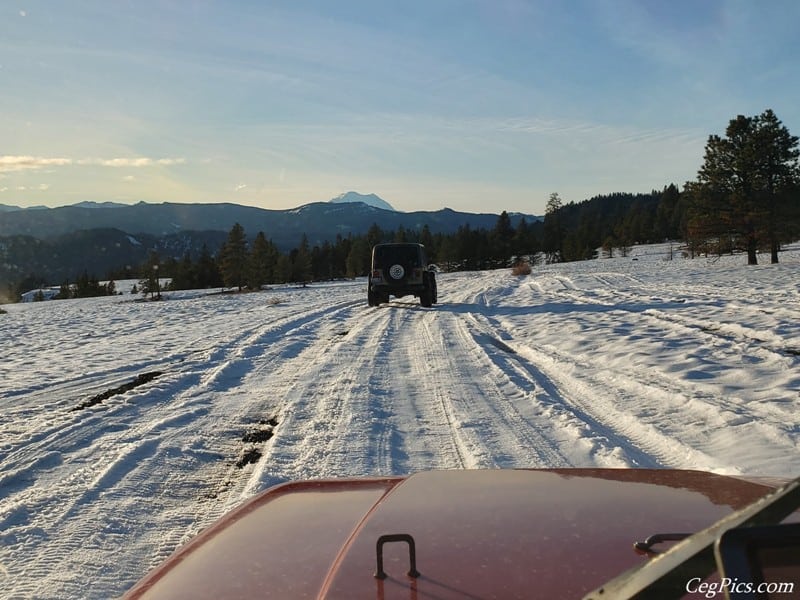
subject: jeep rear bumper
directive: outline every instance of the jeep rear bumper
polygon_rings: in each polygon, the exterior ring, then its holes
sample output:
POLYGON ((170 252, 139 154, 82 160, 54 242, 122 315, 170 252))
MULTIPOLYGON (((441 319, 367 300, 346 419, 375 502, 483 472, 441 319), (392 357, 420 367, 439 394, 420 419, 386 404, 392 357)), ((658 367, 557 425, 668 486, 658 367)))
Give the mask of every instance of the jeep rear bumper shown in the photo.
POLYGON ((395 285, 383 283, 370 283, 370 288, 373 293, 386 294, 397 296, 413 295, 418 296, 423 293, 426 289, 425 285, 420 283, 418 284, 395 285))

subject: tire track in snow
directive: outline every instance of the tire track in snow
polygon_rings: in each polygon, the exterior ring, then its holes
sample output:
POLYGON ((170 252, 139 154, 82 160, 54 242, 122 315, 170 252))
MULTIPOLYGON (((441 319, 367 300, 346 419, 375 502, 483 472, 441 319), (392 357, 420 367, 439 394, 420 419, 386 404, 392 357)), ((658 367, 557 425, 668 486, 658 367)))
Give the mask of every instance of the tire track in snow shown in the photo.
MULTIPOLYGON (((196 532, 213 510, 212 502, 198 503, 198 491, 204 487, 203 472, 225 455, 214 452, 214 437, 227 432, 214 431, 218 419, 205 428, 202 424, 212 411, 223 412, 226 418, 235 419, 238 413, 229 406, 215 407, 214 397, 239 384, 252 368, 252 362, 272 344, 286 346, 287 332, 350 309, 356 302, 348 301, 308 310, 239 332, 205 357, 200 357, 150 385, 113 398, 102 405, 70 415, 70 422, 48 429, 29 444, 17 449, 13 470, 4 461, 5 477, 0 487, 4 492, 0 507, 3 547, 15 556, 15 564, 25 564, 26 581, 32 582, 27 595, 35 596, 55 574, 76 572, 68 567, 76 554, 98 571, 96 586, 119 590, 119 574, 103 575, 106 552, 92 544, 109 527, 135 527, 142 530, 131 543, 160 560, 173 551, 186 534, 196 532), (182 515, 165 534, 163 523, 146 523, 121 526, 114 507, 143 503, 182 515), (183 490, 158 478, 157 473, 174 462, 183 490), (26 554, 29 541, 45 534, 49 540, 26 554), (8 483, 12 477, 23 484, 8 483), (210 434, 207 440, 197 432, 210 434)), ((66 579, 63 596, 79 596, 84 581, 66 579)), ((144 572, 128 574, 135 580, 144 572)), ((305 342, 312 345, 317 341, 310 337, 305 342)), ((12 568, 9 579, 16 575, 12 568)))
MULTIPOLYGON (((686 340, 696 339, 698 349, 705 346, 713 349, 716 353, 745 358, 755 355, 781 369, 793 369, 798 362, 793 353, 766 340, 767 335, 708 318, 702 319, 647 306, 654 303, 653 297, 643 290, 643 297, 628 295, 624 304, 614 304, 590 299, 578 294, 570 295, 577 300, 626 314, 639 320, 625 323, 627 329, 641 331, 648 329, 641 321, 649 323, 663 332, 656 336, 661 338, 672 337, 680 339, 687 345, 686 340)), ((740 419, 760 423, 767 416, 772 423, 791 423, 794 412, 792 406, 784 407, 782 403, 765 403, 755 413, 739 402, 730 401, 724 396, 715 395, 709 401, 711 411, 720 407, 742 415, 740 419)), ((632 390, 637 386, 651 388, 652 378, 659 382, 655 387, 665 398, 670 395, 681 394, 689 398, 701 400, 707 397, 696 385, 686 383, 651 370, 647 375, 648 381, 630 377, 626 371, 614 370, 615 379, 630 381, 627 387, 632 390)), ((675 308, 693 307, 677 302, 675 308)), ((767 434, 775 434, 771 429, 767 434)))
POLYGON ((339 325, 346 334, 330 341, 323 351, 317 346, 281 362, 264 382, 262 393, 273 400, 279 423, 243 495, 253 494, 255 490, 286 480, 312 477, 363 474, 392 474, 394 458, 389 444, 393 436, 389 413, 384 403, 389 379, 385 372, 388 367, 384 360, 391 341, 387 333, 392 321, 392 311, 385 308, 369 310, 365 304, 356 314, 339 325), (370 432, 367 437, 362 431, 370 432))
MULTIPOLYGON (((411 376, 409 382, 412 391, 409 396, 413 421, 418 427, 413 436, 426 439, 421 453, 419 449, 420 444, 415 444, 416 454, 424 453, 422 457, 418 457, 417 464, 429 464, 433 468, 477 468, 479 461, 470 449, 470 443, 456 418, 453 403, 455 399, 451 383, 453 377, 441 363, 441 359, 450 349, 438 330, 434 336, 429 319, 427 315, 422 319, 418 342, 409 346, 408 356, 411 376)), ((435 314, 432 318, 439 318, 440 314, 435 314)))
POLYGON ((511 335, 505 332, 499 333, 489 325, 480 313, 468 313, 464 318, 464 325, 498 370, 498 379, 507 379, 510 384, 519 389, 525 401, 519 405, 526 408, 525 417, 516 409, 517 419, 526 418, 531 420, 533 429, 550 442, 557 454, 544 454, 535 466, 546 467, 573 466, 596 466, 619 467, 632 465, 651 468, 664 466, 658 458, 632 444, 630 439, 618 433, 603 420, 593 415, 581 406, 577 406, 563 385, 543 370, 537 361, 533 361, 521 351, 511 335))
POLYGON ((519 406, 525 403, 529 390, 520 389, 507 379, 486 374, 494 364, 494 345, 487 349, 485 340, 474 336, 458 315, 451 312, 443 305, 431 318, 423 321, 427 343, 421 345, 419 353, 424 366, 420 372, 424 382, 431 377, 434 384, 434 394, 447 419, 462 463, 468 468, 568 466, 571 461, 560 451, 558 442, 540 431, 529 415, 523 415, 519 406))
MULTIPOLYGON (((681 289, 680 297, 676 297, 676 290, 665 286, 650 286, 628 274, 603 273, 592 275, 608 289, 605 297, 595 301, 598 305, 616 306, 625 311, 627 306, 653 306, 641 312, 645 315, 678 327, 683 326, 687 332, 694 335, 703 334, 709 339, 732 346, 738 345, 743 347, 742 354, 754 350, 771 354, 773 359, 778 360, 797 355, 794 348, 784 345, 785 337, 760 329, 756 330, 742 323, 759 322, 753 318, 742 319, 740 314, 732 323, 716 319, 706 313, 702 318, 657 308, 664 303, 678 308, 708 305, 726 311, 772 314, 779 307, 792 306, 791 302, 781 302, 780 298, 765 294, 765 298, 759 302, 728 304, 723 300, 732 294, 721 294, 720 289, 701 284, 692 283, 681 289), (618 289, 614 277, 635 283, 634 287, 626 284, 627 290, 623 293, 618 289), (687 297, 692 301, 687 303, 687 297)), ((795 311, 790 319, 800 317, 800 313, 795 311)))
POLYGON ((261 356, 269 347, 275 355, 284 358, 301 351, 313 338, 303 339, 293 334, 318 321, 336 319, 341 314, 360 304, 358 301, 350 300, 281 317, 270 323, 261 325, 239 335, 230 343, 215 349, 208 358, 215 366, 204 375, 202 385, 210 389, 223 389, 236 385, 253 368, 253 364, 261 361, 261 356))
MULTIPOLYGON (((539 392, 531 394, 531 399, 549 420, 558 423, 570 433, 568 439, 583 446, 573 459, 573 464, 589 463, 587 465, 660 467, 668 465, 671 454, 659 445, 654 445, 648 435, 640 436, 623 423, 631 419, 616 409, 612 398, 608 397, 605 384, 586 384, 573 374, 582 370, 574 368, 574 360, 564 354, 555 365, 552 356, 544 351, 535 352, 528 342, 517 342, 510 329, 500 324, 500 318, 494 315, 494 306, 479 301, 472 305, 462 305, 460 309, 468 326, 483 343, 485 347, 496 346, 506 357, 498 368, 522 388, 529 387, 539 392), (507 359, 510 351, 513 360, 507 359)), ((573 297, 578 304, 588 303, 588 299, 582 296, 573 296, 573 290, 579 290, 571 277, 558 275, 550 277, 559 286, 555 288, 535 281, 536 289, 523 286, 541 297, 554 293, 558 298, 573 297)), ((552 424, 545 421, 542 427, 553 428, 552 424)))
MULTIPOLYGON (((24 559, 26 578, 41 585, 57 576, 68 585, 73 564, 81 557, 82 568, 98 568, 94 585, 100 588, 105 584, 119 586, 118 576, 112 575, 104 579, 102 566, 108 559, 99 542, 107 528, 107 523, 124 518, 125 507, 136 502, 151 503, 164 492, 162 479, 153 476, 152 465, 163 468, 163 459, 168 450, 161 445, 171 437, 181 437, 180 429, 190 420, 184 411, 179 417, 167 414, 160 419, 149 409, 139 416, 145 419, 145 426, 132 422, 127 425, 104 429, 75 429, 67 443, 81 447, 72 451, 65 447, 61 454, 62 459, 57 467, 44 472, 29 471, 36 485, 12 496, 0 504, 0 514, 11 514, 4 530, 4 544, 18 556, 25 556, 25 541, 34 531, 47 531, 49 541, 24 559), (132 473, 149 468, 147 474, 131 481, 132 473)), ((65 588, 64 597, 77 597, 84 581, 76 579, 74 593, 65 588)), ((98 414, 95 423, 114 417, 98 414)), ((194 419, 208 411, 195 409, 194 419)), ((40 597, 40 593, 33 591, 30 596, 40 597)), ((173 405, 170 410, 181 410, 173 405)))
MULTIPOLYGON (((159 366, 168 370, 172 367, 177 367, 179 371, 194 372, 206 370, 209 363, 218 365, 206 375, 205 385, 223 376, 248 348, 252 349, 260 341, 279 336, 287 330, 325 314, 326 310, 314 310, 279 318, 276 322, 235 333, 232 338, 216 346, 175 353, 161 360, 138 362, 120 369, 102 371, 58 384, 34 388, 19 418, 24 418, 32 413, 39 413, 43 410, 57 411, 47 423, 47 427, 41 427, 35 431, 31 439, 30 428, 21 429, 25 436, 13 441, 6 441, 0 455, 3 467, 0 471, 0 485, 2 485, 2 473, 17 464, 24 463, 27 456, 39 454, 42 448, 63 445, 56 442, 72 439, 76 430, 80 440, 87 437, 82 433, 90 425, 84 421, 85 414, 60 414, 61 412, 76 407, 81 398, 88 398, 103 390, 114 388, 128 381, 131 373, 135 373, 143 367, 159 366), (66 394, 68 398, 42 405, 37 398, 66 394), (193 359, 186 361, 193 354, 193 359), (23 456, 16 456, 20 451, 23 456)), ((104 422, 126 407, 117 403, 106 403, 110 410, 100 417, 104 422)), ((351 304, 347 302, 329 308, 333 313, 351 304)), ((1 431, 7 440, 10 427, 5 426, 1 431)), ((18 395, 27 393, 31 389, 23 389, 12 393, 18 395)))
MULTIPOLYGON (((503 328, 499 334, 495 328, 495 335, 502 337, 505 344, 512 348, 531 377, 546 392, 545 403, 551 403, 555 413, 570 422, 574 419, 585 424, 585 436, 598 446, 592 450, 593 460, 610 461, 607 466, 630 466, 650 468, 668 467, 679 468, 702 468, 730 471, 730 466, 721 463, 699 450, 657 430, 651 423, 641 423, 637 416, 622 409, 625 404, 621 399, 630 397, 631 391, 592 379, 591 368, 584 368, 573 358, 550 348, 537 348, 528 342, 518 342, 503 328)), ((487 318, 487 328, 497 327, 487 318)))
MULTIPOLYGON (((508 427, 506 437, 518 440, 518 445, 536 450, 507 462, 506 466, 527 467, 583 466, 601 464, 608 466, 620 466, 624 462, 612 455, 615 450, 597 442, 599 436, 589 437, 586 430, 592 427, 568 411, 556 410, 559 397, 556 386, 504 343, 505 336, 498 336, 481 324, 475 315, 490 314, 516 293, 516 287, 509 284, 507 276, 487 281, 484 274, 461 286, 445 296, 445 305, 441 308, 456 318, 449 326, 451 330, 460 332, 462 348, 471 347, 472 364, 475 371, 487 370, 493 374, 491 388, 477 395, 496 399, 491 403, 495 413, 487 422, 505 423, 508 427)), ((650 456, 640 456, 643 464, 656 464, 650 456)))
POLYGON ((281 481, 321 476, 378 475, 404 474, 421 463, 431 468, 446 468, 514 466, 567 466, 571 462, 557 449, 557 444, 538 433, 513 405, 494 380, 483 374, 491 362, 473 336, 459 326, 458 319, 444 310, 427 310, 408 303, 394 302, 388 306, 362 312, 342 326, 350 332, 335 344, 337 348, 315 356, 301 355, 279 366, 272 375, 276 385, 265 390, 270 397, 285 397, 285 403, 278 412, 280 423, 253 475, 245 495, 281 481))
MULTIPOLYGON (((170 385, 171 394, 195 395, 202 390, 221 392, 237 383, 239 379, 249 372, 253 359, 272 347, 272 353, 278 355, 287 351, 280 345, 291 331, 323 317, 330 319, 353 306, 355 302, 349 301, 280 318, 239 333, 204 356, 199 356, 180 365, 173 375, 170 385)), ((65 406, 48 421, 48 426, 37 430, 31 435, 27 429, 24 437, 4 445, 0 473, 0 488, 10 484, 10 479, 24 479, 26 467, 38 462, 42 454, 55 448, 62 454, 72 453, 85 447, 101 433, 125 432, 129 422, 135 422, 141 415, 143 405, 147 402, 146 397, 134 392, 106 402, 100 410, 72 413, 67 409, 74 408, 73 403, 65 406), (125 412, 132 412, 129 418, 125 418, 125 412), (135 397, 135 404, 129 401, 135 397)), ((116 386, 120 379, 116 378, 105 384, 116 386)))
POLYGON ((251 391, 249 382, 272 378, 275 364, 283 364, 313 348, 318 348, 329 336, 331 328, 338 329, 341 321, 348 319, 353 312, 359 310, 360 301, 350 300, 296 311, 255 327, 236 337, 237 341, 216 349, 212 353, 213 362, 206 366, 195 387, 186 390, 180 395, 189 403, 201 402, 210 406, 210 415, 195 426, 202 451, 218 454, 224 460, 211 463, 202 478, 195 478, 206 488, 202 510, 182 528, 175 528, 170 536, 158 538, 156 550, 152 552, 150 567, 156 566, 175 550, 180 543, 220 516, 241 500, 239 495, 251 472, 235 465, 236 459, 243 446, 242 434, 261 420, 274 417, 276 413, 275 403, 265 402, 261 387, 251 391), (214 440, 210 449, 205 440, 214 440), (234 397, 229 399, 229 391, 234 391, 234 397))
MULTIPOLYGON (((730 447, 731 435, 721 435, 721 440, 714 439, 712 422, 721 432, 730 427, 746 427, 750 433, 765 439, 773 440, 779 453, 796 453, 799 445, 792 440, 794 432, 790 415, 791 408, 773 403, 753 403, 749 406, 718 395, 710 396, 699 391, 696 384, 669 377, 654 369, 632 376, 630 370, 608 367, 598 370, 551 346, 541 348, 527 341, 515 341, 510 331, 514 329, 507 318, 492 317, 491 308, 480 310, 489 328, 505 340, 512 340, 517 351, 532 362, 541 373, 555 382, 563 397, 571 404, 578 405, 600 431, 604 429, 623 442, 628 438, 628 454, 633 444, 645 454, 629 463, 639 465, 649 455, 661 466, 705 468, 722 472, 739 472, 736 447, 730 447), (730 457, 726 462, 710 457, 714 455, 730 457), (695 431, 691 438, 687 438, 686 431, 695 431), (630 412, 623 407, 637 407, 630 412), (566 373, 579 375, 567 378, 566 373)), ((648 310, 632 310, 592 299, 589 294, 565 293, 577 303, 598 305, 639 320, 625 324, 638 331, 645 328, 642 321, 663 328, 665 323, 653 317, 648 310)), ((696 330, 679 332, 705 336, 696 330)), ((666 323, 668 332, 674 330, 675 324, 666 323)), ((652 297, 641 301, 641 306, 653 301, 652 297)))

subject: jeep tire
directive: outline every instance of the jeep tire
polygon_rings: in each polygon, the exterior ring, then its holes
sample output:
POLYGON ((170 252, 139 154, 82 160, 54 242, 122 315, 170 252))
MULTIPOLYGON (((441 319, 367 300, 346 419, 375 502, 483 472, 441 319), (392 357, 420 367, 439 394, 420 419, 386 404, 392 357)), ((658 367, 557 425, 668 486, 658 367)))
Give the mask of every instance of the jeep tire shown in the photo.
POLYGON ((421 292, 419 297, 421 306, 426 307, 431 307, 435 301, 435 282, 432 286, 432 280, 431 273, 425 272, 423 274, 424 290, 421 292))

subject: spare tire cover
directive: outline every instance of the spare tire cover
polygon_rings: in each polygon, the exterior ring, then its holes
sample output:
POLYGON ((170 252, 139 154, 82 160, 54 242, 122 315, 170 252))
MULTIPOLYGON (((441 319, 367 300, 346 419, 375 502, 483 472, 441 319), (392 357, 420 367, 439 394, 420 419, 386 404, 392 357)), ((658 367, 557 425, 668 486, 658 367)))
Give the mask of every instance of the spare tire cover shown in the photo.
POLYGON ((389 272, 390 277, 395 280, 401 280, 405 274, 405 271, 402 265, 398 264, 395 264, 390 267, 389 272))

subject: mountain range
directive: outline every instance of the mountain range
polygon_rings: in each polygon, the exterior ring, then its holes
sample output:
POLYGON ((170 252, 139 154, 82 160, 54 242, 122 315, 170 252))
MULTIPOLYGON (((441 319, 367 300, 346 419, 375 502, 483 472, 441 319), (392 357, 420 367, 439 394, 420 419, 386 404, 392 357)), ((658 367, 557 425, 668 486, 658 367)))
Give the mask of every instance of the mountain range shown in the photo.
MULTIPOLYGON (((234 224, 240 223, 251 240, 261 231, 284 252, 297 247, 305 234, 311 246, 334 241, 339 236, 365 234, 374 223, 386 232, 402 228, 418 231, 427 226, 432 233, 452 233, 463 227, 491 229, 497 222, 498 214, 460 212, 447 208, 435 211, 400 212, 374 194, 365 195, 349 192, 327 202, 316 202, 285 210, 272 210, 227 203, 214 204, 140 203, 133 205, 88 202, 55 208, 21 208, 0 205, 0 283, 19 280, 33 274, 55 282, 74 277, 84 269, 100 275, 110 270, 142 262, 151 248, 163 255, 178 258, 189 252, 196 255, 204 243, 213 254, 221 246, 234 224)), ((510 217, 514 225, 524 216, 530 223, 539 220, 537 216, 515 214, 510 217)))
MULTIPOLYGON (((115 229, 134 235, 164 236, 189 231, 229 231, 236 222, 242 224, 248 236, 253 237, 261 231, 280 248, 288 249, 296 246, 304 233, 312 245, 334 240, 337 235, 363 234, 375 223, 386 231, 401 228, 419 230, 427 225, 432 232, 453 233, 463 224, 475 228, 492 228, 497 222, 498 214, 458 212, 447 208, 436 211, 401 212, 376 206, 363 201, 349 202, 340 198, 330 202, 316 202, 285 210, 265 209, 228 203, 213 204, 141 203, 133 205, 83 203, 55 208, 2 210, 0 220, 0 236, 24 235, 39 239, 49 239, 83 230, 102 229, 115 229)), ((390 205, 371 194, 370 202, 390 205)), ((530 222, 539 219, 531 215, 524 215, 530 222)), ((517 222, 522 215, 515 215, 511 222, 517 222)))

